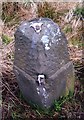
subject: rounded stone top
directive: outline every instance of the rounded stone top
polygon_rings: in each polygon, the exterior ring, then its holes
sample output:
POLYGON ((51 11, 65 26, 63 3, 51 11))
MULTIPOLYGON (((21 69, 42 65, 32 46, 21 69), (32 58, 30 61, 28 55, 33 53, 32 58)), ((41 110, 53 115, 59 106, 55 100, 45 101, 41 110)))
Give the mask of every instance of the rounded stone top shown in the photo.
POLYGON ((44 32, 45 32, 44 28, 45 30, 45 26, 47 30, 51 32, 50 33, 54 35, 54 34, 59 35, 60 33, 60 31, 59 26, 50 19, 48 18, 36 18, 38 19, 34 19, 30 21, 26 21, 22 22, 20 26, 19 27, 20 31, 27 36, 28 34, 25 33, 29 32, 33 31, 33 33, 36 32, 37 34, 41 34, 40 33, 42 30, 42 28, 44 32), (31 31, 30 30, 31 28, 31 31))
POLYGON ((17 30, 17 31, 19 30, 22 34, 24 36, 30 39, 31 40, 36 44, 38 42, 43 42, 41 43, 45 44, 45 49, 48 50, 51 48, 49 46, 53 43, 57 43, 58 45, 59 41, 63 40, 60 38, 62 37, 62 33, 58 25, 51 20, 52 19, 46 18, 37 18, 29 21, 25 21, 21 23, 17 30))

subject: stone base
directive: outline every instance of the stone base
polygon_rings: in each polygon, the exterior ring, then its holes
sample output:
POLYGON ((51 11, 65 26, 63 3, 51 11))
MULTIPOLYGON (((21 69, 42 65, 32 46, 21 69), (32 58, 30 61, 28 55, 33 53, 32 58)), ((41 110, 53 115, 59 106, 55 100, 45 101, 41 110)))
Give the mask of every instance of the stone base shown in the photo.
POLYGON ((39 105, 41 107, 46 107, 48 108, 52 106, 54 102, 54 100, 57 100, 60 96, 67 95, 70 93, 68 92, 73 92, 74 90, 74 79, 75 81, 74 75, 72 62, 70 62, 68 63, 62 67, 53 75, 49 78, 46 78, 45 83, 40 85, 39 85, 35 79, 26 73, 22 70, 15 66, 14 67, 14 71, 17 78, 18 83, 21 91, 23 95, 27 102, 31 102, 31 103, 39 105))

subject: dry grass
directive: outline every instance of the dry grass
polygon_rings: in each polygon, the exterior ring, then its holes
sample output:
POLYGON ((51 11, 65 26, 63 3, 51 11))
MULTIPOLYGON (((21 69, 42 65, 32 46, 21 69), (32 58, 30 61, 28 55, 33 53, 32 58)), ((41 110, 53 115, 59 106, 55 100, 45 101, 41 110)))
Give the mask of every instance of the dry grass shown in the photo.
MULTIPOLYGON (((59 112, 53 109, 49 111, 42 111, 42 110, 35 107, 32 108, 29 104, 27 104, 20 92, 17 82, 16 78, 13 72, 13 63, 14 55, 13 57, 14 52, 14 33, 18 24, 21 21, 26 19, 30 20, 29 19, 33 18, 33 13, 31 16, 31 8, 30 11, 29 11, 21 5, 21 7, 17 12, 18 14, 16 15, 20 18, 18 23, 15 23, 11 25, 10 23, 12 23, 12 19, 10 22, 6 23, 3 29, 3 33, 13 39, 13 41, 6 45, 3 44, 3 48, 2 50, 3 56, 2 77, 2 104, 2 120, 27 120, 34 119, 41 120, 39 119, 45 120, 49 120, 53 119, 57 120, 73 119, 84 119, 84 93, 83 89, 84 89, 83 83, 84 85, 83 79, 84 73, 83 75, 84 68, 82 64, 82 47, 79 47, 79 44, 74 45, 69 41, 73 38, 74 38, 76 42, 76 38, 78 38, 78 42, 81 34, 81 32, 77 30, 79 30, 80 29, 75 29, 76 32, 74 34, 74 30, 73 28, 71 32, 69 28, 67 33, 65 33, 69 43, 69 49, 70 57, 73 61, 75 68, 76 77, 74 94, 73 98, 69 101, 63 104, 61 111, 59 112), (79 33, 79 37, 78 35, 79 33)), ((64 22, 64 20, 65 14, 60 14, 59 20, 58 23, 63 31, 65 27, 68 24, 64 22)))

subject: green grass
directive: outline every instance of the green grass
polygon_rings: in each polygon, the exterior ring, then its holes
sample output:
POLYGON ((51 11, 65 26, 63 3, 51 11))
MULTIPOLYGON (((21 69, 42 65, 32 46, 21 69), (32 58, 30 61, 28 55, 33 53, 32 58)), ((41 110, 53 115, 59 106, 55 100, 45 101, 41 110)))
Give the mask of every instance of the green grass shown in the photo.
POLYGON ((62 108, 62 106, 65 102, 70 101, 70 100, 73 96, 73 93, 69 91, 69 94, 66 96, 60 97, 59 100, 55 100, 54 103, 54 108, 56 112, 60 112, 62 108))
POLYGON ((7 45, 8 44, 12 41, 11 37, 8 36, 4 34, 2 34, 2 42, 7 45))
POLYGON ((60 97, 59 100, 55 100, 52 106, 53 107, 47 108, 42 108, 37 105, 36 105, 32 103, 30 103, 31 105, 29 106, 32 106, 32 109, 35 110, 36 114, 41 117, 42 116, 44 115, 52 117, 56 111, 57 112, 59 113, 61 110, 64 103, 70 101, 72 99, 73 95, 73 93, 72 92, 68 92, 70 93, 66 96, 60 97))
POLYGON ((64 33, 71 33, 72 31, 72 27, 70 26, 65 26, 64 30, 63 28, 64 33))
POLYGON ((81 7, 77 6, 75 10, 74 9, 74 13, 75 15, 84 17, 84 7, 83 6, 81 7))
POLYGON ((83 42, 80 38, 76 37, 77 38, 73 38, 69 40, 69 44, 74 46, 78 46, 78 48, 83 48, 84 47, 84 43, 83 42))
POLYGON ((10 14, 10 15, 3 11, 2 14, 2 16, 1 17, 4 22, 7 26, 11 26, 19 24, 20 20, 20 16, 19 18, 18 13, 14 13, 10 14))
POLYGON ((20 120, 21 119, 21 115, 14 111, 12 113, 12 119, 15 120, 20 120))
POLYGON ((11 16, 10 16, 4 12, 2 12, 2 20, 6 23, 11 21, 14 17, 13 13, 11 16))

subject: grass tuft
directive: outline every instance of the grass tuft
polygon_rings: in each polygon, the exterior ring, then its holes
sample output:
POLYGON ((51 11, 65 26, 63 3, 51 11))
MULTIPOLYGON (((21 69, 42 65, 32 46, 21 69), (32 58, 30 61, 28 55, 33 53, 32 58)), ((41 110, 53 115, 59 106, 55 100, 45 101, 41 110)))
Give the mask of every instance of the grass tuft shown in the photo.
POLYGON ((2 34, 2 42, 7 45, 8 44, 13 40, 8 36, 4 34, 2 34))

